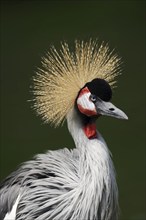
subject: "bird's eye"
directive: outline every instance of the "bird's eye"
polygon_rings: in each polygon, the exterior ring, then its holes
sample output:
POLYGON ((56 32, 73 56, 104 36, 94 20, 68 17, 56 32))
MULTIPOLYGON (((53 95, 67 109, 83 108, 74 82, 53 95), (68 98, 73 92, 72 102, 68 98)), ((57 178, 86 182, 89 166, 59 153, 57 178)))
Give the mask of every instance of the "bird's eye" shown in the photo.
POLYGON ((96 95, 91 94, 90 96, 90 100, 93 102, 96 102, 97 98, 96 95))

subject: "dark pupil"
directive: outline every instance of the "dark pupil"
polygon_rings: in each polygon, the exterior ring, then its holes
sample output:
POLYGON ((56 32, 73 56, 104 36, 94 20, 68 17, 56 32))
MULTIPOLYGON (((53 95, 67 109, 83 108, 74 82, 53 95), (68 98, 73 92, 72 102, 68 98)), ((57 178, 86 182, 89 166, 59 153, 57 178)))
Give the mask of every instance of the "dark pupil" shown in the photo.
POLYGON ((90 100, 93 102, 97 101, 96 100, 96 95, 91 94, 90 96, 90 100))

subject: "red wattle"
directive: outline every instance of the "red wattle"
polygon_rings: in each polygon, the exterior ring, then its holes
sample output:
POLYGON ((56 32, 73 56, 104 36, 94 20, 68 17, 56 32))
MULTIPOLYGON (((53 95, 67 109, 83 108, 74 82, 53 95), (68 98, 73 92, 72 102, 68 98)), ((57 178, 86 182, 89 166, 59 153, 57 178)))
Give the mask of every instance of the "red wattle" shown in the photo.
POLYGON ((89 139, 97 138, 97 136, 96 125, 94 124, 88 124, 84 127, 83 128, 84 132, 89 139))

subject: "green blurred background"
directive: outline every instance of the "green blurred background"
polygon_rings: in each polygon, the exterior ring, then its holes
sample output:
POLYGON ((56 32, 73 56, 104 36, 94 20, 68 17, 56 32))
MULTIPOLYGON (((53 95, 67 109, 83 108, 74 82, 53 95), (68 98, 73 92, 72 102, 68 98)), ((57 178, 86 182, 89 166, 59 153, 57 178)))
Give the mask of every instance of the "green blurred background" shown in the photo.
POLYGON ((68 146, 73 148, 73 142, 68 132, 65 124, 62 128, 54 129, 48 125, 44 125, 31 108, 30 103, 26 101, 31 99, 30 89, 31 79, 40 63, 41 58, 46 52, 50 44, 54 44, 58 47, 60 41, 65 40, 72 44, 75 39, 82 39, 86 40, 91 37, 108 42, 111 48, 115 48, 118 53, 123 59, 124 65, 123 74, 118 81, 118 88, 114 91, 113 103, 122 108, 129 117, 129 121, 122 121, 106 117, 103 117, 98 120, 98 128, 103 135, 113 155, 113 158, 117 173, 117 178, 119 189, 121 213, 121 220, 142 220, 146 219, 145 212, 145 132, 145 108, 146 104, 145 85, 145 41, 146 37, 145 22, 145 1, 128 1, 121 1, 7 1, 1 1, 1 79, 0 83, 1 95, 1 148, 0 146, 1 179, 6 176, 25 160, 29 160, 36 153, 44 152, 48 149, 56 149, 68 146))

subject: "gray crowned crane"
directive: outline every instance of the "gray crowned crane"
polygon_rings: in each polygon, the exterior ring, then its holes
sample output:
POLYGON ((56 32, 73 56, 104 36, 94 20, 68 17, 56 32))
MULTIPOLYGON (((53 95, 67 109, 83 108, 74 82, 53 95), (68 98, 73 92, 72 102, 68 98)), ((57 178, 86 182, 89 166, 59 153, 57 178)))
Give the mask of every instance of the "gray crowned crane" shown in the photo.
POLYGON ((66 118, 68 129, 75 143, 75 148, 71 150, 66 148, 54 151, 50 150, 45 153, 36 155, 32 160, 24 163, 1 183, 0 196, 0 219, 3 220, 117 220, 119 215, 118 194, 118 190, 116 182, 115 172, 110 152, 104 140, 99 132, 96 128, 96 121, 100 116, 105 115, 121 119, 127 119, 126 114, 110 102, 112 95, 112 90, 116 82, 116 77, 120 74, 121 70, 120 66, 121 60, 117 55, 111 52, 107 44, 103 43, 99 45, 96 40, 89 40, 88 42, 80 41, 75 41, 72 51, 66 42, 62 43, 59 51, 56 50, 54 46, 51 46, 45 57, 42 58, 42 66, 37 72, 33 79, 33 105, 37 112, 42 118, 44 122, 53 124, 55 127, 62 124, 66 118))

